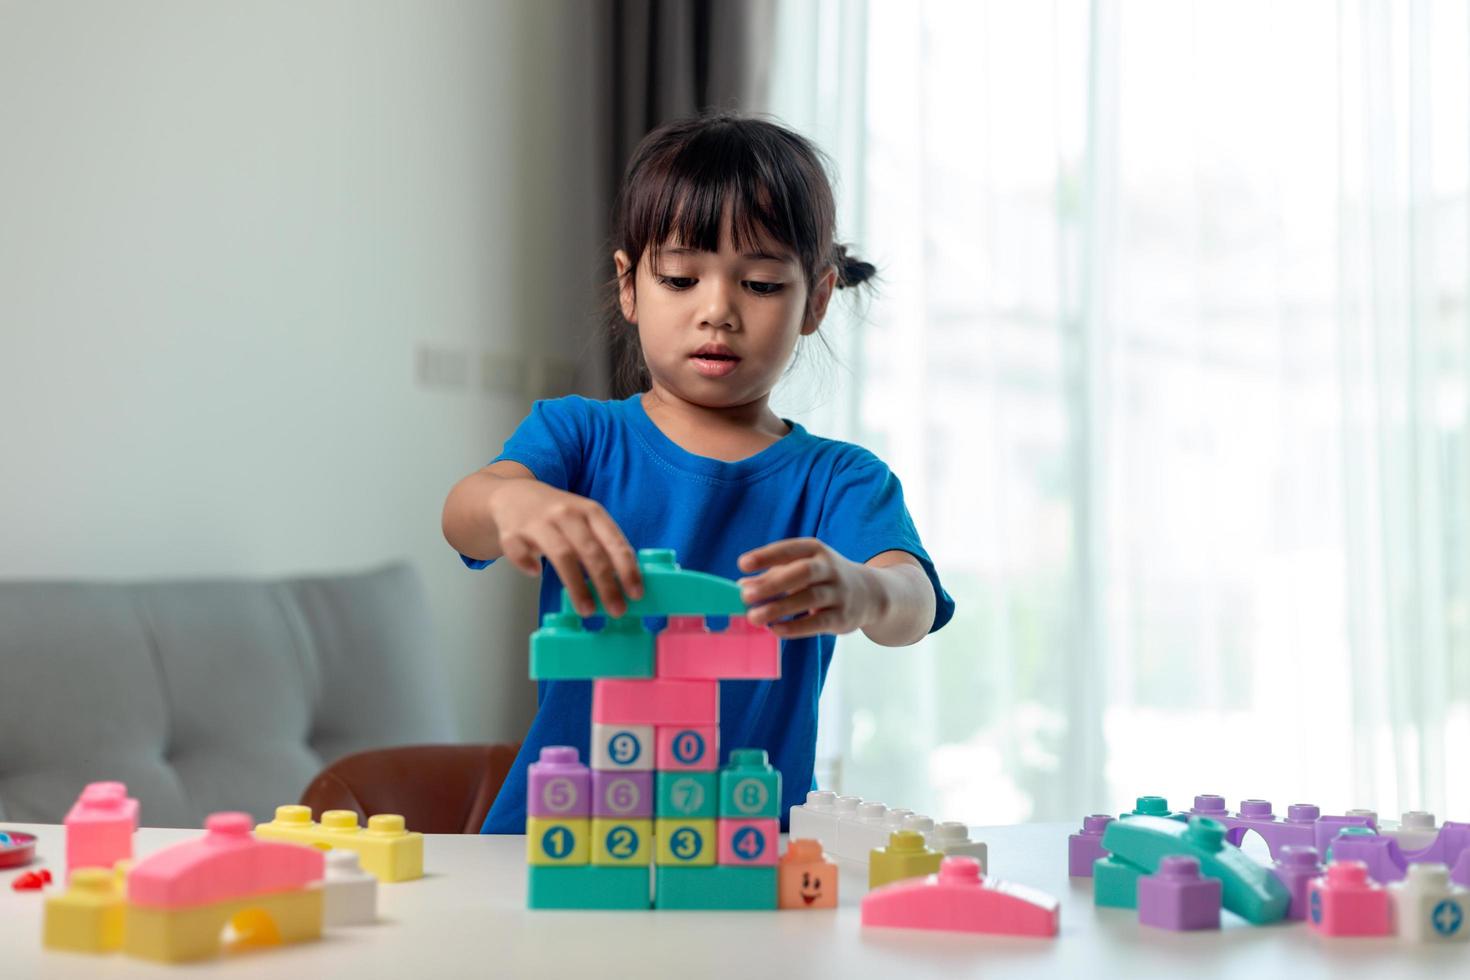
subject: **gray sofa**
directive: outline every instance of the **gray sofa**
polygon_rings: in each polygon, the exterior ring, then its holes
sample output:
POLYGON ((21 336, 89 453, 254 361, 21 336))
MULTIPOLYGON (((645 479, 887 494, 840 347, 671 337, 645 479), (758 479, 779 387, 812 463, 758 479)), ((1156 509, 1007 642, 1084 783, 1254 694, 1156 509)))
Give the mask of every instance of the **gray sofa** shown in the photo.
POLYGON ((277 804, 294 802, 322 766, 352 752, 380 746, 453 740, 444 676, 434 653, 426 596, 411 567, 401 563, 363 574, 271 581, 230 580, 121 584, 70 582, 0 582, 0 821, 59 822, 86 781, 121 780, 141 803, 141 822, 151 826, 199 827, 209 812, 231 809, 267 819, 277 804))

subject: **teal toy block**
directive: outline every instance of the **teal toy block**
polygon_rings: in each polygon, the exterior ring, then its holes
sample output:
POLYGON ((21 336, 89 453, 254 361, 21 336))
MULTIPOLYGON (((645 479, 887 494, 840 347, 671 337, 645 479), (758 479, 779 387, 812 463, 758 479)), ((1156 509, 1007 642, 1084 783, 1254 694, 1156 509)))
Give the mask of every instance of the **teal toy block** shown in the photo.
POLYGON ((586 631, 579 616, 563 612, 546 614, 542 627, 532 634, 530 642, 530 677, 537 680, 566 679, 633 678, 644 679, 654 677, 656 643, 654 634, 647 631, 638 617, 608 620, 601 631, 586 631))
MULTIPOLYGON (((623 618, 658 617, 680 615, 721 616, 746 614, 747 608, 734 581, 719 576, 679 568, 673 549, 639 549, 638 559, 644 587, 643 597, 631 601, 623 618)), ((589 587, 595 601, 598 615, 608 615, 594 584, 589 581, 589 587)), ((564 614, 576 615, 570 597, 563 589, 561 610, 564 614)))
POLYGON ((628 867, 591 865, 568 867, 529 865, 528 870, 528 909, 650 910, 651 905, 649 867, 645 865, 628 867))
MULTIPOLYGON (((1334 840, 1345 837, 1374 837, 1379 836, 1376 830, 1370 827, 1356 826, 1345 826, 1339 830, 1334 840)), ((1324 864, 1331 863, 1334 859, 1333 848, 1330 843, 1323 859, 1324 864)))
POLYGON ((777 906, 777 867, 720 866, 708 867, 656 866, 654 908, 664 910, 775 910, 777 906))
POLYGON ((1138 816, 1148 816, 1173 819, 1182 822, 1186 822, 1190 815, 1182 812, 1171 812, 1166 797, 1149 795, 1137 797, 1134 810, 1130 812, 1120 814, 1120 818, 1127 819, 1138 816))
POLYGON ((1139 878, 1146 874, 1144 870, 1114 856, 1109 855, 1094 861, 1093 868, 1095 906, 1128 909, 1137 909, 1137 888, 1139 878))
POLYGON ((716 819, 719 814, 719 773, 715 771, 660 771, 655 772, 655 817, 693 819, 716 819))
POLYGON ((1221 879, 1223 907, 1254 924, 1263 924, 1283 919, 1290 900, 1289 892, 1270 869, 1225 840, 1227 829, 1222 823, 1206 817, 1191 817, 1187 823, 1151 816, 1136 816, 1111 822, 1103 833, 1102 847, 1112 855, 1151 874, 1157 871, 1163 858, 1176 855, 1194 857, 1199 861, 1201 875, 1221 879))
POLYGON ((728 765, 720 771, 720 800, 718 816, 722 818, 755 819, 780 818, 781 773, 770 766, 765 749, 739 748, 731 751, 728 765))

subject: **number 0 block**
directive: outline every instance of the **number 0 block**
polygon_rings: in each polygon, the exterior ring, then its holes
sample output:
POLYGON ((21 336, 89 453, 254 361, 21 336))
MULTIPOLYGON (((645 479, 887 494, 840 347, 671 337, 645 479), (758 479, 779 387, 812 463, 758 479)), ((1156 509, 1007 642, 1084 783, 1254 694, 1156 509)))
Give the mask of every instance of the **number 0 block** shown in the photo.
POLYGON ((657 769, 663 771, 715 771, 718 767, 718 726, 659 726, 655 733, 657 769))
POLYGON ((590 820, 586 818, 566 820, 550 818, 528 817, 526 821, 527 845, 527 859, 529 864, 559 866, 584 865, 589 863, 589 844, 590 820))
POLYGON ((653 858, 653 821, 649 819, 625 819, 594 817, 591 822, 591 864, 600 866, 651 865, 653 858))
POLYGON ((671 866, 715 866, 717 851, 716 820, 686 820, 658 818, 655 822, 656 851, 655 864, 671 866))

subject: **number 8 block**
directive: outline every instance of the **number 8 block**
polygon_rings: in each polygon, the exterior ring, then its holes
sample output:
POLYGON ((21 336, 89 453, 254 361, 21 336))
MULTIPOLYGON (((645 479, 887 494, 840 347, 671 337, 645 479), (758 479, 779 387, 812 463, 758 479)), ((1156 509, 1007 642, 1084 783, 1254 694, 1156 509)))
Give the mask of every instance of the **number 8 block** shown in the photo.
POLYGON ((562 819, 587 818, 591 811, 589 768, 579 763, 577 749, 565 746, 548 746, 541 749, 539 761, 528 765, 527 816, 562 819))
POLYGON ((774 866, 778 863, 777 846, 779 831, 779 819, 740 820, 736 819, 720 819, 717 826, 718 844, 717 862, 721 865, 774 866))
POLYGON ((720 771, 720 796, 719 817, 745 820, 768 819, 779 819, 781 800, 781 773, 769 765, 767 753, 761 749, 744 748, 731 751, 727 768, 720 771))

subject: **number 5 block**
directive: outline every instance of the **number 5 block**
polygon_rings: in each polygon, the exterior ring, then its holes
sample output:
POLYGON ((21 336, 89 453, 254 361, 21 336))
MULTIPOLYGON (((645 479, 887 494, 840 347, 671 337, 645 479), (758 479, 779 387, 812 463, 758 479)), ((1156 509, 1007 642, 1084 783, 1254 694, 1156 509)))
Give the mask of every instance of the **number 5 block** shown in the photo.
POLYGON ((589 844, 590 822, 589 818, 563 819, 528 817, 526 821, 527 847, 527 859, 529 864, 558 866, 585 865, 589 863, 589 844))
POLYGON ((541 749, 539 760, 527 767, 528 777, 527 816, 563 819, 586 818, 591 808, 590 789, 590 774, 587 767, 579 763, 577 749, 565 746, 546 746, 541 749))
POLYGON ((719 845, 717 859, 719 865, 772 866, 777 865, 777 846, 779 831, 779 821, 775 819, 742 820, 732 819, 719 819, 717 829, 719 845))
POLYGON ((689 820, 657 818, 655 822, 656 852, 655 864, 677 866, 712 866, 716 864, 717 844, 715 819, 689 820))

